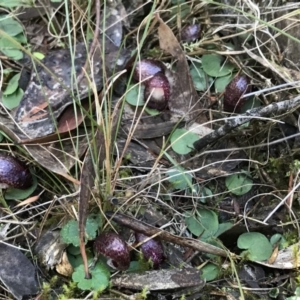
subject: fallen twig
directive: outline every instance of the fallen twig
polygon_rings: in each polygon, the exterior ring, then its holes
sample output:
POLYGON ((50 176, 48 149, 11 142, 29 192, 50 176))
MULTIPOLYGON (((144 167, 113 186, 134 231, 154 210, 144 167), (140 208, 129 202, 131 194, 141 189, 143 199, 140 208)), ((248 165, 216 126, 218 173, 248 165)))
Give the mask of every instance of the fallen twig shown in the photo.
POLYGON ((285 114, 291 110, 296 109, 300 104, 300 95, 290 100, 286 100, 268 105, 264 107, 259 107, 246 111, 246 113, 240 115, 233 118, 228 119, 225 124, 216 130, 200 139, 193 144, 195 150, 200 151, 205 147, 210 144, 214 142, 227 134, 235 128, 239 126, 256 118, 275 117, 281 114, 285 113, 285 114))
POLYGON ((131 229, 142 233, 148 236, 159 235, 160 239, 176 244, 186 247, 189 247, 202 252, 213 254, 221 256, 226 257, 230 254, 233 256, 236 255, 222 249, 201 241, 196 239, 182 237, 171 234, 168 232, 159 228, 149 225, 143 222, 128 216, 121 214, 115 214, 111 212, 106 212, 106 216, 113 219, 116 222, 131 229))

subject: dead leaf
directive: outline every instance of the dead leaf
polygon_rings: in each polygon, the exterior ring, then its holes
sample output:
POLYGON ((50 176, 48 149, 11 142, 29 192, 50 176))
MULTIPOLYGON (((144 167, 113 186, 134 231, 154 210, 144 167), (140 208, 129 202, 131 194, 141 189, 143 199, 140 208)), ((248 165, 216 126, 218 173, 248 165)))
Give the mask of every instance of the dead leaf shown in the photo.
POLYGON ((158 32, 160 45, 161 49, 169 53, 177 59, 176 72, 173 72, 167 76, 170 82, 171 88, 171 92, 168 107, 174 113, 184 117, 186 121, 193 119, 200 124, 207 122, 206 114, 202 114, 202 107, 199 100, 199 97, 195 89, 190 73, 188 64, 183 50, 182 49, 180 44, 172 31, 157 14, 156 18, 159 22, 158 32))
POLYGON ((273 264, 275 261, 278 255, 279 251, 279 250, 278 246, 276 246, 272 253, 271 257, 268 259, 268 263, 271 264, 273 264))
POLYGON ((121 4, 116 6, 107 5, 105 12, 103 12, 100 20, 100 11, 97 10, 99 23, 96 27, 94 39, 92 43, 88 44, 84 43, 78 43, 71 49, 57 49, 49 51, 42 61, 32 60, 36 65, 30 79, 28 86, 18 107, 13 110, 13 117, 18 126, 31 138, 41 137, 54 133, 57 127, 57 120, 68 106, 72 105, 77 101, 90 97, 93 93, 102 89, 104 80, 120 69, 122 69, 130 55, 130 51, 120 49, 120 45, 123 37, 121 12, 123 8, 121 4), (99 34, 99 30, 105 27, 105 31, 99 34), (105 52, 102 48, 102 44, 105 45, 105 52), (88 54, 86 48, 90 48, 88 54))
MULTIPOLYGON (((71 130, 75 129, 83 122, 85 115, 83 114, 83 110, 88 111, 90 106, 90 102, 89 99, 84 99, 86 100, 81 101, 81 105, 82 109, 77 105, 76 106, 76 114, 73 105, 68 106, 64 112, 62 114, 59 119, 57 126, 57 132, 61 134, 66 132, 70 132, 71 130)), ((94 101, 92 105, 93 106, 89 109, 93 109, 94 105, 94 101)))
MULTIPOLYGON (((58 142, 42 144, 24 144, 22 145, 28 152, 37 163, 42 166, 46 169, 55 173, 62 176, 68 180, 74 183, 79 185, 79 181, 71 176, 69 173, 70 168, 73 167, 76 162, 78 162, 78 157, 82 156, 86 150, 88 138, 84 130, 82 130, 79 137, 66 138, 58 142), (79 145, 75 148, 74 145, 79 145)), ((14 142, 18 143, 22 143, 26 138, 22 133, 15 128, 14 123, 11 119, 7 118, 0 114, 0 130, 9 136, 14 142)))
MULTIPOLYGON (((85 230, 86 222, 88 214, 89 202, 91 195, 91 191, 94 185, 95 179, 95 170, 92 157, 91 150, 89 149, 86 153, 83 163, 83 167, 81 172, 80 187, 79 201, 79 205, 78 210, 79 208, 78 224, 79 230, 80 250, 84 265, 85 271, 85 278, 87 279, 91 277, 90 272, 89 274, 88 264, 85 246, 85 230)), ((100 153, 102 148, 100 145, 100 153)), ((96 134, 98 136, 98 130, 96 134)), ((95 137, 94 139, 91 141, 95 141, 95 137)), ((92 146, 90 148, 93 149, 92 146)))
POLYGON ((20 207, 24 206, 28 204, 30 204, 38 200, 39 199, 41 194, 39 194, 39 195, 31 197, 30 197, 16 205, 15 207, 20 207))
POLYGON ((297 243, 279 251, 277 256, 276 253, 273 255, 276 256, 275 260, 270 263, 268 262, 261 262, 257 261, 256 263, 272 268, 281 269, 296 269, 300 267, 300 262, 299 258, 300 252, 300 244, 298 243, 297 243))
POLYGON ((73 271, 74 271, 72 266, 69 261, 68 258, 66 251, 64 251, 62 257, 62 259, 60 263, 56 265, 56 271, 60 274, 64 276, 69 277, 72 275, 73 271))
POLYGON ((49 103, 47 103, 46 101, 42 103, 33 107, 21 117, 20 121, 23 122, 33 122, 40 119, 40 118, 44 117, 48 114, 46 110, 46 109, 49 105, 49 103))

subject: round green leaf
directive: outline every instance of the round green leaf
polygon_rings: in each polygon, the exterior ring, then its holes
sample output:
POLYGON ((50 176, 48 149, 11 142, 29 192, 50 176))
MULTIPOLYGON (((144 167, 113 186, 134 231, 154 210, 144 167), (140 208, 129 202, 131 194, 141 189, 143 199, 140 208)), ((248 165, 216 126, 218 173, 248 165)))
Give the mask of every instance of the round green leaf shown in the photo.
POLYGON ((166 174, 168 175, 168 179, 167 180, 173 184, 174 189, 179 189, 181 190, 187 188, 187 187, 192 185, 192 178, 191 174, 187 173, 184 173, 185 170, 182 168, 173 168, 169 170, 168 170, 166 174))
POLYGON ((207 54, 202 56, 202 65, 204 72, 210 76, 215 77, 221 77, 229 74, 233 72, 235 66, 228 61, 227 60, 225 64, 224 61, 224 57, 220 55, 216 54, 207 54))
POLYGON ((145 110, 149 115, 154 116, 161 114, 160 113, 158 110, 149 108, 147 107, 145 107, 145 110))
POLYGON ((228 190, 235 195, 236 195, 240 196, 245 194, 251 190, 253 184, 253 180, 247 176, 248 175, 241 173, 243 174, 234 174, 227 177, 226 176, 225 183, 225 184, 228 190))
MULTIPOLYGON (((0 18, 0 30, 4 31, 7 35, 11 36, 15 36, 19 34, 19 33, 23 33, 23 29, 19 22, 7 15, 1 15, 0 18)), ((1 7, 1 2, 3 1, 0 1, 0 5, 1 7)), ((5 1, 3 2, 9 2, 7 1, 3 0, 5 1)), ((10 3, 14 1, 9 1, 10 3)))
POLYGON ((17 40, 20 44, 25 44, 27 43, 27 39, 25 35, 22 33, 19 34, 14 37, 16 41, 17 40))
MULTIPOLYGON (((72 245, 71 245, 67 247, 67 251, 68 259, 72 267, 75 269, 81 265, 84 264, 83 261, 80 251, 80 247, 76 247, 75 247, 72 245), (74 253, 75 252, 77 248, 79 249, 79 254, 71 254, 70 251, 70 247, 73 247, 74 247, 74 253)), ((86 250, 86 253, 88 261, 92 262, 93 260, 93 254, 92 254, 90 249, 88 247, 86 250)), ((71 251, 72 253, 72 250, 71 251)))
POLYGON ((131 105, 136 106, 142 106, 145 104, 144 99, 144 86, 140 85, 132 85, 130 86, 129 86, 128 90, 125 95, 125 98, 127 102, 131 105))
POLYGON ((190 70, 190 74, 192 78, 194 85, 195 89, 199 91, 203 91, 207 89, 208 84, 206 75, 202 68, 201 68, 198 63, 197 65, 193 65, 190 70))
POLYGON ((203 203, 207 203, 206 202, 207 199, 211 199, 213 195, 213 193, 210 189, 206 187, 202 187, 198 200, 203 203))
POLYGON ((218 218, 216 214, 213 211, 205 209, 198 209, 193 216, 189 211, 185 219, 185 222, 190 232, 196 236, 200 236, 200 240, 205 240, 215 235, 215 234, 218 230, 219 226, 218 218))
POLYGON ((93 215, 89 215, 86 222, 85 231, 86 234, 85 235, 88 240, 92 240, 96 238, 97 232, 97 231, 101 225, 101 220, 100 215, 96 214, 91 214, 93 215))
POLYGON ((5 191, 4 198, 7 200, 21 200, 26 199, 36 190, 37 186, 37 180, 36 176, 33 176, 33 182, 32 186, 24 190, 23 189, 9 188, 5 191))
POLYGON ((202 273, 200 277, 205 280, 207 281, 211 281, 216 279, 220 271, 218 266, 214 264, 210 263, 208 263, 201 269, 202 273))
POLYGON ((16 91, 19 85, 19 81, 21 73, 17 73, 19 74, 14 75, 9 81, 5 90, 3 93, 4 96, 10 95, 16 91))
POLYGON ((23 90, 21 88, 17 88, 17 90, 13 93, 2 97, 2 101, 4 105, 7 109, 12 109, 19 106, 19 105, 24 94, 23 90))
POLYGON ((215 234, 216 238, 217 237, 228 230, 233 227, 234 224, 230 222, 227 222, 219 224, 219 226, 217 232, 215 234))
POLYGON ((75 271, 72 275, 72 277, 73 281, 77 283, 78 288, 82 290, 101 291, 105 290, 108 287, 109 283, 110 273, 108 268, 105 264, 100 261, 98 261, 94 268, 90 270, 91 275, 91 279, 85 279, 85 274, 84 267, 85 266, 81 265, 75 269, 75 271))
POLYGON ((215 91, 218 93, 220 93, 224 91, 227 86, 232 80, 234 78, 234 74, 228 74, 228 75, 221 77, 216 78, 214 85, 215 87, 215 91))
POLYGON ((73 244, 75 247, 80 245, 79 239, 78 222, 75 220, 70 220, 63 226, 60 233, 63 241, 68 244, 73 244))
POLYGON ((242 256, 246 257, 251 260, 256 261, 260 261, 267 260, 271 256, 273 249, 271 244, 267 238, 262 234, 257 232, 248 232, 239 236, 237 243, 238 248, 243 249, 247 249, 247 251, 242 252, 242 256))
POLYGON ((186 129, 180 128, 174 130, 170 138, 171 144, 172 149, 177 153, 182 155, 187 154, 194 150, 193 145, 195 141, 199 140, 199 136, 196 134, 192 132, 187 131, 186 129))
POLYGON ((72 244, 70 244, 67 248, 68 255, 69 254, 73 256, 76 256, 81 254, 80 249, 80 247, 76 247, 72 244))
MULTIPOLYGON (((0 47, 0 51, 2 51, 5 55, 14 60, 21 60, 23 58, 23 54, 21 50, 15 49, 9 49, 0 47)), ((0 40, 1 42, 1 38, 0 40)))
POLYGON ((287 241, 284 237, 284 236, 278 233, 273 235, 272 236, 270 239, 270 244, 271 242, 272 246, 278 245, 280 250, 286 248, 288 246, 288 242, 287 241))
POLYGON ((126 273, 134 273, 138 272, 147 271, 150 269, 150 263, 149 263, 143 259, 141 259, 137 261, 131 261, 130 264, 129 268, 126 271, 126 273))
POLYGON ((0 51, 2 52, 7 56, 15 60, 18 60, 23 58, 23 52, 20 50, 18 48, 17 44, 16 44, 9 40, 3 37, 1 37, 0 40, 0 51))

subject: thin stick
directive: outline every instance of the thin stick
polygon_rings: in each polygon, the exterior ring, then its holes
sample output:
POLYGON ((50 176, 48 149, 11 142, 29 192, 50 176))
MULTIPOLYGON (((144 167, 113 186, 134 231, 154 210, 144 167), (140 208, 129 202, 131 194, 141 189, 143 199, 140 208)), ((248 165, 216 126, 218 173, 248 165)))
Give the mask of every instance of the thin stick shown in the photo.
POLYGON ((210 144, 216 141, 227 134, 235 128, 239 126, 256 118, 267 117, 275 117, 281 114, 285 114, 291 110, 296 109, 300 104, 300 96, 298 96, 293 99, 289 100, 285 100, 277 103, 273 103, 264 107, 253 108, 253 109, 246 111, 246 113, 240 115, 233 118, 228 119, 225 124, 216 130, 200 139, 193 144, 195 150, 200 151, 205 147, 210 144))
POLYGON ((107 212, 106 216, 113 219, 116 222, 131 229, 142 233, 148 236, 159 235, 160 239, 176 244, 186 247, 189 247, 202 252, 213 254, 225 257, 228 257, 229 254, 235 257, 235 254, 229 252, 222 249, 196 239, 186 238, 174 235, 166 231, 147 224, 143 222, 123 214, 115 214, 111 212, 107 212))

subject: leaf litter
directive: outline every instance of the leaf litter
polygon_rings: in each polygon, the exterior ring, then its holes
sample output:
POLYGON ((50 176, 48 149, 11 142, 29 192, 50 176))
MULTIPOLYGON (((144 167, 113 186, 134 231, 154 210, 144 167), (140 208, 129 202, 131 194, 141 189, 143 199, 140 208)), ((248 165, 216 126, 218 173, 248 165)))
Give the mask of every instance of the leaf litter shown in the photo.
MULTIPOLYGON (((161 3, 160 8, 170 8, 159 12, 152 7, 152 19, 145 19, 137 36, 133 30, 126 38, 134 45, 139 40, 139 56, 164 60, 168 69, 171 91, 168 109, 154 116, 149 114, 144 106, 137 107, 131 100, 126 103, 126 89, 108 105, 105 101, 114 80, 111 72, 106 73, 101 84, 93 77, 98 71, 92 67, 87 69, 88 76, 81 81, 81 69, 75 72, 79 85, 79 98, 87 96, 81 89, 88 83, 95 84, 86 102, 70 99, 64 102, 69 93, 67 80, 61 85, 63 102, 52 115, 46 109, 49 103, 36 101, 28 110, 33 113, 26 122, 35 129, 27 131, 17 126, 24 117, 14 119, 1 114, 1 127, 7 148, 12 142, 36 168, 47 170, 52 178, 57 174, 65 194, 75 193, 67 202, 62 194, 50 207, 42 201, 51 199, 51 184, 39 184, 34 192, 46 191, 34 203, 27 202, 27 206, 15 206, 17 224, 32 220, 25 214, 32 209, 48 231, 58 223, 55 217, 63 219, 57 230, 63 232, 68 220, 78 218, 80 245, 76 255, 65 247, 61 247, 55 264, 65 255, 81 264, 71 267, 68 276, 75 270, 72 277, 79 289, 96 292, 105 289, 109 283, 110 271, 99 262, 100 269, 90 267, 92 255, 89 245, 85 245, 85 223, 91 212, 99 212, 104 216, 97 229, 101 232, 113 228, 125 236, 131 248, 135 246, 130 237, 134 231, 141 231, 153 238, 159 238, 164 244, 167 261, 175 261, 173 266, 163 265, 160 270, 147 272, 138 278, 136 273, 119 275, 110 281, 121 292, 121 287, 142 291, 146 285, 151 296, 161 296, 160 288, 179 298, 192 291, 198 297, 209 296, 217 299, 211 289, 220 289, 213 282, 208 290, 203 280, 219 280, 227 289, 222 296, 231 297, 238 294, 243 297, 242 287, 269 288, 269 298, 280 283, 280 278, 289 278, 290 270, 298 267, 297 217, 298 169, 298 124, 296 112, 299 106, 297 94, 297 62, 289 34, 297 36, 297 32, 290 32, 290 27, 280 24, 291 16, 295 17, 296 6, 280 4, 281 17, 268 23, 262 21, 255 24, 257 10, 248 3, 243 7, 191 2, 192 9, 187 9, 187 3, 161 3), (240 114, 224 112, 222 101, 223 93, 236 74, 246 73, 254 90, 242 96, 258 104, 240 114), (176 37, 190 19, 200 22, 202 30, 199 39, 189 44, 181 44, 176 37), (149 207, 169 220, 161 226, 156 222, 148 224, 143 221, 149 207), (196 90, 190 69, 192 64, 200 67, 203 80, 196 90), (193 278, 187 283, 179 266, 188 264, 193 278), (286 242, 280 245, 268 241, 275 234, 281 234, 286 242), (158 276, 169 279, 163 287, 152 284, 158 276), (226 275, 226 261, 219 257, 230 259, 233 278, 226 275), (287 45, 286 58, 279 53, 284 37, 287 45), (199 284, 199 290, 179 290, 199 284), (275 38, 265 37, 264 25, 275 38), (38 216, 38 209, 44 209, 42 221, 38 216), (272 281, 262 281, 267 271, 272 281), (38 115, 46 122, 37 125, 38 115), (217 14, 221 14, 228 21, 222 22, 217 14), (98 274, 102 285, 95 285, 98 274), (98 95, 102 85, 108 89, 98 95), (173 15, 177 17, 177 22, 171 21, 173 15), (240 289, 233 289, 237 281, 240 289), (58 121, 55 128, 52 117, 58 121), (173 293, 167 289, 180 289, 173 293), (283 207, 287 200, 289 209, 283 207), (47 123, 53 127, 49 132, 47 123), (254 50, 253 45, 257 46, 259 51, 254 50), (143 41, 143 32, 147 37, 143 41)), ((120 5, 120 20, 105 33, 111 36, 120 26, 122 18, 130 28, 131 18, 124 18, 133 8, 120 5)), ((297 296, 297 290, 287 286, 286 295, 292 299, 297 296)), ((119 47, 122 40, 122 33, 112 38, 113 43, 119 47)), ((58 82, 50 72, 47 88, 58 82)), ((59 48, 45 55, 45 62, 54 53, 62 54, 59 48)), ((6 93, 16 93, 14 79, 6 93)), ((1 211, 0 220, 10 218, 9 212, 1 211)), ((15 291, 12 284, 11 293, 18 297, 24 292, 15 291)), ((136 10, 146 17, 143 4, 136 10)), ((85 69, 85 58, 77 67, 85 69)), ((19 77, 12 74, 5 81, 19 77)), ((125 66, 127 73, 131 73, 131 67, 125 66)), ((15 195, 8 203, 14 204, 15 195)), ((31 238, 24 243, 33 243, 31 238)))

